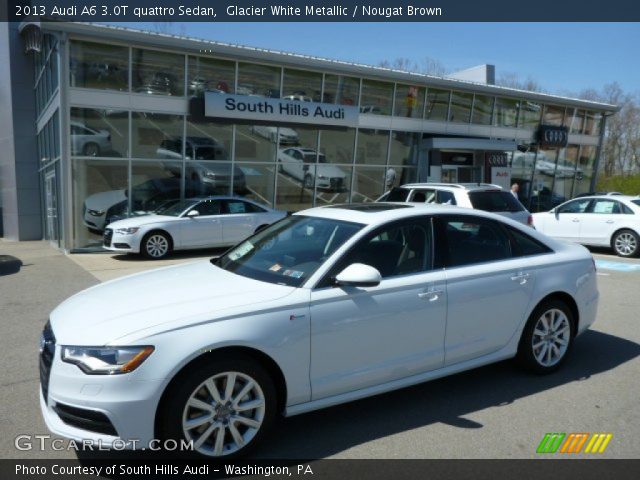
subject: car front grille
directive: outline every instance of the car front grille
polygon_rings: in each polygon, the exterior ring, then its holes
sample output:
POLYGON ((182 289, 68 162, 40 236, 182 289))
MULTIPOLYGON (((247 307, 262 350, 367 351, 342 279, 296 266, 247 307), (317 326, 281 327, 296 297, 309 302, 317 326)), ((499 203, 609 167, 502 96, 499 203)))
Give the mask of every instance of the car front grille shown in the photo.
POLYGON ((104 230, 103 238, 105 247, 110 247, 111 245, 112 238, 113 234, 113 230, 108 228, 104 230))
POLYGON ((57 402, 53 408, 57 415, 65 424, 85 430, 103 434, 117 436, 117 431, 107 416, 101 412, 74 407, 57 402))
POLYGON ((55 337, 49 322, 46 323, 40 341, 39 369, 40 377, 40 381, 42 392, 45 401, 48 405, 48 394, 50 373, 55 351, 55 337))

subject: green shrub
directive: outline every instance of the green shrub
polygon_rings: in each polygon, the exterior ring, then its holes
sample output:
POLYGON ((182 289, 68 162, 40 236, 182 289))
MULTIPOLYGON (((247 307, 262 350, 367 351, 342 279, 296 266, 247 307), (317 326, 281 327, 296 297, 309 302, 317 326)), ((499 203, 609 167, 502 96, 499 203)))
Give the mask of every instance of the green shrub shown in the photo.
POLYGON ((598 181, 596 187, 596 191, 614 191, 629 195, 640 195, 640 175, 633 175, 629 176, 623 176, 601 177, 598 181))

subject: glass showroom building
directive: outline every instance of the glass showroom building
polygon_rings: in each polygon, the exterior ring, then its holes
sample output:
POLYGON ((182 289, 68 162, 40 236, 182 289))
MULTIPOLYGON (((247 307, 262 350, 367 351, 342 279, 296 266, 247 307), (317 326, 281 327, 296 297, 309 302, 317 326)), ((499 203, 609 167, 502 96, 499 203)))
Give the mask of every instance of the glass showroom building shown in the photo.
POLYGON ((90 24, 40 23, 0 26, 0 59, 9 59, 10 68, 0 74, 2 99, 11 107, 0 113, 0 127, 14 134, 0 143, 4 156, 0 178, 5 238, 46 238, 67 251, 99 248, 103 226, 114 219, 150 211, 174 199, 215 194, 246 196, 268 206, 289 211, 336 203, 373 201, 391 187, 414 181, 519 183, 522 202, 534 211, 548 208, 579 193, 593 190, 606 117, 617 111, 615 106, 475 83, 167 35, 90 24))

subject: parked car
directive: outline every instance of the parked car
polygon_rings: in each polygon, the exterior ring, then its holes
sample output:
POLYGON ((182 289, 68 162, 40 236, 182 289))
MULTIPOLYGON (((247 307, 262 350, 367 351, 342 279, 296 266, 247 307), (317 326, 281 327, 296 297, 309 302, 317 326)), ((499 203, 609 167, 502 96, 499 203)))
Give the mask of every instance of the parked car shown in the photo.
MULTIPOLYGON (((233 185, 234 191, 241 193, 246 190, 246 179, 243 170, 236 166, 232 169, 231 163, 228 161, 230 157, 224 146, 214 138, 190 136, 186 138, 185 154, 187 161, 185 167, 185 176, 193 182, 200 182, 207 185, 213 189, 226 190, 231 186, 233 176, 233 185)), ((163 162, 163 167, 173 175, 179 178, 182 174, 182 140, 179 136, 163 140, 156 152, 157 158, 175 160, 168 162, 163 162)))
POLYGON ((590 196, 601 196, 605 195, 612 196, 623 195, 622 193, 613 191, 609 192, 603 191, 599 191, 601 192, 587 192, 578 194, 574 196, 574 198, 578 198, 590 196))
POLYGON ((324 154, 318 154, 315 150, 302 147, 284 149, 278 152, 278 171, 286 173, 302 182, 305 188, 314 188, 314 183, 317 188, 322 189, 327 189, 335 191, 340 191, 347 187, 346 183, 347 175, 343 170, 336 166, 327 163, 326 158, 324 154), (316 165, 316 157, 318 157, 318 162, 316 165))
POLYGON ((535 213, 532 218, 536 229, 551 237, 591 246, 611 247, 617 255, 624 257, 631 257, 640 255, 640 197, 636 197, 620 195, 608 195, 606 196, 580 197, 569 201, 547 212, 535 213))
POLYGON ((70 121, 70 128, 71 133, 70 137, 71 149, 73 155, 94 156, 98 156, 104 153, 110 152, 112 148, 110 131, 104 130, 97 130, 87 126, 81 122, 75 121, 70 121))
POLYGON ((376 202, 407 202, 445 204, 477 209, 492 212, 510 218, 526 225, 532 226, 532 218, 528 210, 509 192, 505 191, 498 185, 479 183, 456 184, 444 183, 413 183, 394 188, 379 198, 376 202))
POLYGON ((595 321, 598 299, 596 270, 592 256, 584 247, 554 240, 509 219, 481 211, 434 205, 369 203, 316 208, 293 214, 249 237, 217 259, 153 270, 101 284, 72 296, 53 311, 41 337, 39 406, 50 431, 67 438, 100 439, 103 445, 117 444, 144 447, 152 438, 192 441, 196 452, 204 457, 226 457, 247 454, 266 434, 279 414, 290 416, 390 391, 513 357, 525 368, 541 374, 555 372, 567 359, 576 338, 595 321))
MULTIPOLYGON (((122 189, 100 192, 88 196, 83 203, 83 222, 91 230, 102 233, 105 226, 111 222, 124 217, 144 215, 152 212, 167 201, 180 198, 180 178, 158 178, 148 180, 132 187, 132 210, 128 212, 128 204, 127 189, 122 189)), ((206 194, 211 192, 210 188, 205 184, 187 181, 185 185, 185 195, 189 197, 206 194)))
POLYGON ((286 216, 286 212, 272 209, 243 198, 216 196, 211 197, 187 199, 183 201, 177 200, 166 204, 152 214, 117 221, 108 225, 104 234, 104 248, 111 251, 127 253, 140 253, 151 259, 162 259, 175 250, 179 250, 233 245, 257 231, 286 216))
POLYGON ((258 135, 280 145, 299 145, 299 136, 297 132, 291 128, 285 127, 266 126, 260 125, 255 125, 251 127, 251 132, 256 135, 258 135))

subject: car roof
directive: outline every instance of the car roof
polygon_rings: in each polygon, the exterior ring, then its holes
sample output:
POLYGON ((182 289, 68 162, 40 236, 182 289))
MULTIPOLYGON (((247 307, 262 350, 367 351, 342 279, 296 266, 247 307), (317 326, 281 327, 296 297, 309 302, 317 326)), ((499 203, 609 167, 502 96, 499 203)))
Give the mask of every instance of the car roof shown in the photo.
POLYGON ((587 200, 592 199, 613 200, 622 200, 627 202, 631 202, 633 200, 639 200, 640 196, 626 195, 618 194, 614 195, 606 194, 596 194, 592 195, 584 196, 580 197, 576 197, 568 201, 575 200, 587 200))
POLYGON ((454 191, 485 191, 489 190, 494 191, 496 190, 501 191, 505 191, 501 186, 493 184, 483 183, 459 183, 455 184, 447 183, 437 183, 431 182, 429 183, 414 183, 402 185, 401 188, 413 189, 422 188, 439 188, 454 191))
POLYGON ((463 214, 502 220, 509 220, 500 216, 479 210, 448 205, 398 202, 375 202, 376 208, 370 208, 374 203, 336 205, 317 207, 297 212, 292 215, 299 215, 353 222, 368 225, 375 225, 423 214, 463 214))

